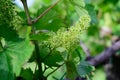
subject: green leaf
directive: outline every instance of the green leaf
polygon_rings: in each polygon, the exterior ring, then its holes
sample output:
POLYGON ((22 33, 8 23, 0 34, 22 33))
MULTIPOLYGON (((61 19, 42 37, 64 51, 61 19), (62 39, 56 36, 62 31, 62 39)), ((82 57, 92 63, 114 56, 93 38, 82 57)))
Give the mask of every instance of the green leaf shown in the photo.
POLYGON ((19 13, 18 11, 18 15, 24 20, 26 20, 26 16, 24 11, 20 11, 19 13))
POLYGON ((94 69, 94 67, 90 65, 90 64, 85 61, 81 61, 77 68, 77 70, 80 76, 84 76, 83 77, 90 74, 94 69))
POLYGON ((12 29, 14 28, 10 27, 6 26, 8 25, 0 25, 0 37, 2 37, 6 39, 4 40, 10 41, 14 41, 18 40, 18 36, 16 31, 12 29))
POLYGON ((90 4, 91 2, 91 0, 84 0, 85 4, 90 4))
POLYGON ((28 69, 23 69, 21 72, 21 77, 22 77, 26 80, 32 80, 33 74, 32 70, 30 68, 28 69))
POLYGON ((69 54, 69 59, 71 60, 76 64, 78 64, 80 62, 82 53, 81 53, 77 50, 77 46, 76 49, 69 54))
POLYGON ((76 5, 75 9, 77 13, 79 16, 88 15, 88 13, 86 9, 82 7, 77 7, 76 5))
POLYGON ((0 76, 0 80, 14 80, 14 76, 13 72, 12 67, 9 67, 13 64, 11 63, 10 62, 10 58, 7 58, 9 57, 4 54, 0 53, 0 73, 1 71, 0 76))
POLYGON ((62 47, 58 47, 57 49, 56 47, 56 51, 61 52, 59 53, 65 52, 66 49, 62 47))
POLYGON ((58 67, 60 65, 58 63, 63 61, 63 59, 61 55, 62 54, 56 53, 52 53, 52 54, 48 56, 48 57, 44 59, 44 63, 50 67, 58 67))
POLYGON ((32 40, 36 40, 43 41, 49 38, 50 37, 46 34, 42 33, 40 34, 36 34, 30 35, 30 39, 32 40))
POLYGON ((96 11, 94 10, 94 6, 89 4, 88 3, 85 7, 88 12, 89 16, 90 14, 91 20, 92 25, 93 24, 97 24, 98 22, 96 14, 96 11))
POLYGON ((55 0, 42 0, 44 5, 48 5, 47 6, 51 5, 51 3, 55 0))
POLYGON ((85 5, 85 4, 84 0, 70 0, 72 4, 76 5, 77 6, 84 7, 85 5))
POLYGON ((13 76, 9 77, 8 75, 10 75, 14 73, 18 76, 21 70, 21 68, 26 61, 28 61, 28 60, 30 57, 32 53, 34 48, 33 45, 28 41, 30 40, 21 40, 23 41, 13 42, 7 42, 7 47, 4 51, 0 52, 0 71, 2 71, 2 74, 0 74, 0 78, 3 78, 1 79, 0 80, 9 80, 4 78, 8 77, 10 78, 13 76), (3 74, 4 76, 4 77, 2 76, 3 74))
MULTIPOLYGON (((57 31, 60 27, 64 27, 65 26, 64 23, 63 23, 61 18, 60 18, 58 13, 54 10, 50 10, 47 14, 40 19, 36 24, 35 22, 35 25, 38 31, 39 30, 48 30, 57 31)), ((44 10, 42 10, 43 8, 38 11, 40 12, 44 10)))
POLYGON ((118 51, 117 52, 116 54, 120 55, 120 50, 118 51))
POLYGON ((73 61, 71 60, 65 62, 67 71, 67 79, 71 80, 75 80, 75 79, 77 75, 77 70, 75 65, 73 61))
POLYGON ((50 53, 50 49, 49 48, 45 46, 46 47, 40 47, 40 51, 41 49, 40 54, 41 58, 43 59, 50 53))

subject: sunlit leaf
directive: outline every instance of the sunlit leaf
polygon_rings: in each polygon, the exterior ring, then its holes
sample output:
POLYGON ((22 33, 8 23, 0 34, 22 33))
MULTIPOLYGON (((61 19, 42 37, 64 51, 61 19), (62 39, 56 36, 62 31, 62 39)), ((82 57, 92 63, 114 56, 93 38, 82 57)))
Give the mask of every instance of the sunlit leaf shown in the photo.
POLYGON ((41 41, 48 39, 50 37, 46 34, 42 33, 43 34, 36 34, 30 35, 30 39, 32 40, 36 40, 41 41))
MULTIPOLYGON (((6 49, 2 52, 0 52, 0 71, 1 69, 4 73, 5 70, 6 74, 9 72, 9 71, 13 73, 16 73, 16 75, 19 75, 21 68, 25 62, 29 59, 32 53, 33 49, 33 48, 32 44, 28 41, 20 41, 18 42, 8 42, 8 45, 6 49)), ((7 75, 3 75, 6 76, 7 78, 7 75)))

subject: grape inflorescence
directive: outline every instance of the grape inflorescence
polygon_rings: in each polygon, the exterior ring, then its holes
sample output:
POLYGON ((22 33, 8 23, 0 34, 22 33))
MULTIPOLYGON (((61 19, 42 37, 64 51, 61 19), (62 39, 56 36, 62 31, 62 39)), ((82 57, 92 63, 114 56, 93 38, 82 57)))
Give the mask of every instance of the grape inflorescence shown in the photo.
POLYGON ((79 44, 80 40, 81 33, 86 30, 89 25, 90 21, 91 21, 89 16, 87 15, 83 15, 85 16, 80 16, 82 17, 78 20, 79 21, 74 24, 74 25, 67 29, 63 28, 59 29, 56 33, 54 32, 52 32, 48 35, 50 35, 50 38, 46 41, 44 42, 47 43, 50 47, 50 48, 54 49, 60 47, 61 47, 65 48, 67 52, 68 52, 75 48, 75 46, 79 44))
POLYGON ((17 14, 17 11, 15 10, 15 6, 13 2, 13 0, 1 0, 0 3, 0 25, 3 26, 3 25, 11 27, 12 25, 12 27, 16 27, 18 24, 19 22, 20 24, 20 18, 17 14))

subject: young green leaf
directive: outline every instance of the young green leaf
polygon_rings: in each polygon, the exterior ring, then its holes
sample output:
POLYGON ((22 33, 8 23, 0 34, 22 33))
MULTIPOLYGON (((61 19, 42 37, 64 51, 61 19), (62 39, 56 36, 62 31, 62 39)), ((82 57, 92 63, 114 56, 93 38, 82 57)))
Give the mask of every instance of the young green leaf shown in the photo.
POLYGON ((94 9, 94 6, 89 4, 88 3, 85 7, 88 12, 89 16, 90 15, 92 25, 93 24, 97 24, 98 22, 96 12, 94 9))
MULTIPOLYGON (((12 42, 8 42, 8 43, 7 47, 4 51, 0 52, 0 71, 1 69, 3 73, 6 72, 6 74, 10 72, 12 73, 16 73, 14 74, 19 75, 21 68, 25 62, 29 59, 32 53, 33 49, 33 45, 27 40, 26 41, 12 42)), ((7 75, 4 75, 4 77, 7 77, 7 75)))
POLYGON ((77 66, 77 70, 80 76, 86 77, 84 76, 89 75, 93 70, 94 72, 94 67, 89 64, 85 61, 81 61, 79 65, 77 66))

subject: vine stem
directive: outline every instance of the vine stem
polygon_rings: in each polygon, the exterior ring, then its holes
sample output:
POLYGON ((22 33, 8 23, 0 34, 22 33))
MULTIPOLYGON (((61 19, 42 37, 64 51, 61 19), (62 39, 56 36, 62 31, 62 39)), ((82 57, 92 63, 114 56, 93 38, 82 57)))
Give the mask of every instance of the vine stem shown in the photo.
POLYGON ((34 20, 33 19, 32 23, 35 23, 46 14, 54 7, 61 1, 59 0, 58 1, 54 3, 54 4, 49 7, 41 14, 34 20))
MULTIPOLYGON (((46 14, 56 5, 57 5, 57 3, 61 0, 59 0, 55 3, 52 5, 41 14, 34 20, 31 19, 30 16, 27 3, 27 0, 21 0, 22 4, 23 4, 26 15, 27 19, 28 26, 29 24, 31 26, 35 23, 46 14)), ((39 76, 39 79, 37 80, 46 80, 47 77, 44 77, 42 73, 43 73, 42 68, 42 59, 41 61, 42 58, 40 56, 40 51, 38 41, 34 40, 33 42, 35 46, 36 60, 36 61, 38 65, 39 74, 38 72, 39 76)), ((32 26, 32 34, 36 34, 35 31, 35 30, 32 26)), ((57 70, 56 68, 55 71, 54 71, 49 74, 48 75, 48 76, 57 70)), ((59 68, 59 67, 58 66, 58 68, 59 68)))
POLYGON ((33 24, 31 19, 30 16, 27 3, 27 0, 21 0, 22 4, 23 4, 26 15, 27 19, 28 25, 32 25, 33 24))
MULTIPOLYGON (((38 43, 38 41, 34 40, 33 42, 35 46, 35 51, 37 58, 36 56, 36 61, 38 65, 38 69, 39 73, 38 74, 40 75, 39 78, 41 80, 42 79, 43 80, 44 77, 42 73, 41 75, 42 72, 42 63, 40 55, 40 51, 38 43)), ((25 0, 21 0, 23 4, 26 15, 28 23, 28 25, 31 25, 32 27, 32 23, 33 25, 31 18, 30 20, 30 15, 28 9, 27 1, 25 0)), ((32 28, 32 34, 35 34, 35 30, 36 29, 32 28)))
POLYGON ((35 51, 37 58, 36 56, 36 60, 38 65, 39 70, 38 68, 39 74, 40 75, 39 78, 42 79, 43 77, 44 76, 40 73, 44 73, 42 71, 42 63, 40 55, 39 51, 40 53, 38 42, 37 41, 33 41, 35 45, 35 51))
POLYGON ((21 0, 21 1, 23 4, 25 11, 27 19, 28 25, 31 25, 35 23, 46 14, 54 7, 62 0, 59 0, 49 7, 42 13, 34 20, 31 20, 28 8, 27 1, 28 0, 21 0))

